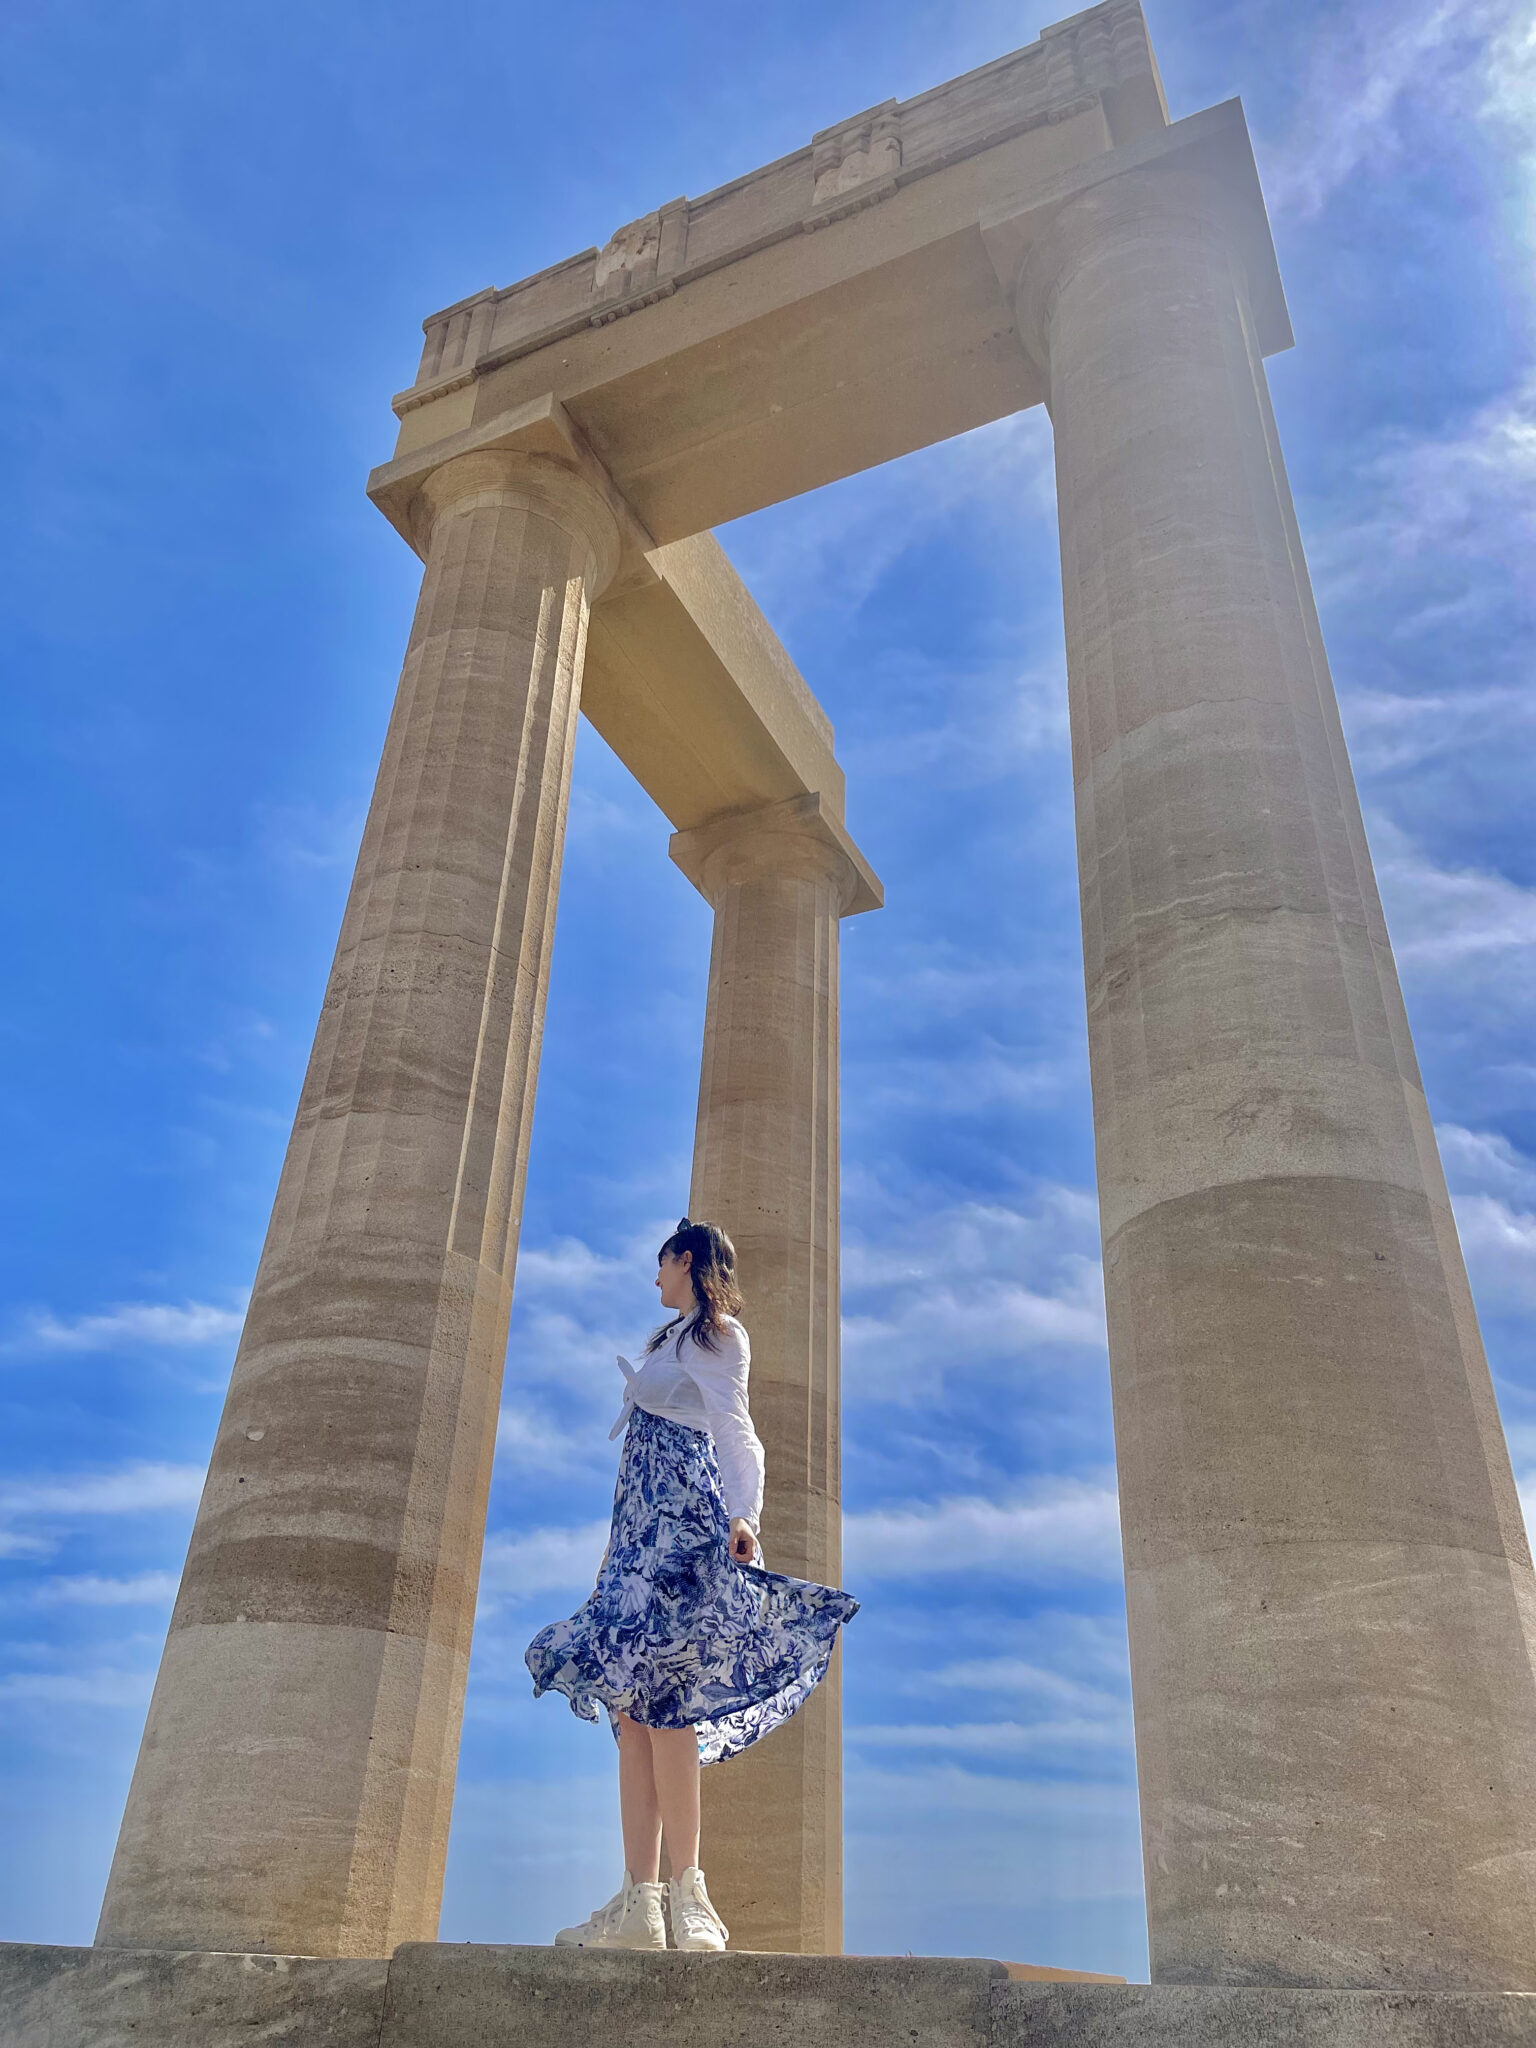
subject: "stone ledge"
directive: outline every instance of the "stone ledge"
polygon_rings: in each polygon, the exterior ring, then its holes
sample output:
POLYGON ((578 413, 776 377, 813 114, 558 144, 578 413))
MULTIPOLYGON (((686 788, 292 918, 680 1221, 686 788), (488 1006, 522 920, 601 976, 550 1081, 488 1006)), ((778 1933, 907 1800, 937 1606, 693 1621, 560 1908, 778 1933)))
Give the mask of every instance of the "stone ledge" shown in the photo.
POLYGON ((1536 1996, 1009 1982, 1001 1963, 943 1958, 641 1955, 525 1947, 434 1944, 405 1945, 388 1961, 0 1945, 0 2048, 484 2048, 939 2048, 1536 2048, 1536 1996))
POLYGON ((1406 1994, 1386 1991, 1129 1985, 1125 1986, 1008 1984, 993 1990, 989 2048, 1536 2048, 1536 1995, 1490 1993, 1406 1994))
POLYGON ((221 1953, 117 1950, 0 1943, 0 2048, 235 2048, 377 2048, 390 1963, 386 1960, 343 1960, 221 1953))
POLYGON ((1002 1964, 968 1960, 729 1954, 715 1956, 420 1944, 398 1949, 391 1965, 382 2048, 526 2048, 534 2015, 539 2040, 553 2048, 893 2048, 987 2048, 990 2032, 989 1992, 1005 1979, 1002 1964))

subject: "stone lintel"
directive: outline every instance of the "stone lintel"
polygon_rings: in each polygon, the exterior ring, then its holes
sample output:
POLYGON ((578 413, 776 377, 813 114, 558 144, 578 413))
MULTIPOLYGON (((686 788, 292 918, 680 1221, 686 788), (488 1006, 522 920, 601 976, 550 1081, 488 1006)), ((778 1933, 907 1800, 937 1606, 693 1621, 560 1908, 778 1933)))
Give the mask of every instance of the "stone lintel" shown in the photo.
POLYGON ((723 812, 749 810, 817 790, 831 815, 842 816, 845 776, 834 755, 832 725, 716 540, 707 532, 657 547, 557 397, 547 393, 481 423, 464 426, 373 470, 368 487, 371 499, 419 554, 423 544, 417 497, 435 469, 463 455, 498 450, 522 452, 568 469, 598 490, 617 520, 622 541, 618 570, 592 609, 581 703, 591 722, 676 829, 688 830, 723 812))
POLYGON ((1243 257, 1260 350, 1266 356, 1292 347, 1294 339, 1269 222, 1241 101, 1234 98, 1138 139, 1106 155, 1068 168, 1025 202, 996 207, 981 217, 981 234, 1000 287, 1012 298, 1027 251, 1055 214, 1072 199, 1121 175, 1148 169, 1194 173, 1218 199, 1235 243, 1243 257))
POLYGON ((1104 103, 1112 146, 1169 118, 1139 0, 1105 0, 1045 29, 1036 41, 902 102, 892 98, 816 130, 808 145, 691 200, 682 196, 617 229, 602 248, 590 247, 503 288, 487 288, 430 315, 422 324, 426 343, 417 382, 394 401, 401 416, 441 395, 463 371, 548 347, 589 325, 604 325, 773 242, 826 224, 827 219, 919 182, 1092 100, 1104 103), (494 319, 474 318, 487 300, 494 302, 494 319))
POLYGON ((671 859, 703 894, 709 895, 707 870, 713 857, 737 843, 752 840, 760 846, 763 865, 770 866, 774 840, 811 839, 845 865, 849 893, 842 915, 852 915, 884 906, 883 887, 840 820, 816 791, 761 808, 719 817, 695 829, 674 834, 670 843, 671 859))
POLYGON ((886 101, 819 131, 807 147, 695 201, 675 201, 619 229, 608 243, 495 294, 462 302, 430 322, 422 375, 398 400, 401 453, 552 390, 656 540, 670 542, 1040 402, 1042 382, 1021 343, 979 233, 983 214, 1031 202, 1065 172, 1161 132, 1167 116, 1138 0, 1106 0, 1022 49, 905 102, 886 101))
POLYGON ((392 1959, 358 1960, 0 1944, 0 2048, 119 2048, 133 2040, 152 2048, 243 2048, 260 2039, 292 2048, 523 2048, 533 2040, 574 2048, 713 2048, 726 2041, 793 2041, 797 2048, 925 2048, 1536 2048, 1536 1996, 1468 1991, 1416 1994, 1384 1990, 1126 1985, 1057 1974, 1057 1981, 1009 1982, 1007 1965, 981 1960, 905 1957, 641 1954, 490 1945, 414 1944, 397 1949, 392 1959))

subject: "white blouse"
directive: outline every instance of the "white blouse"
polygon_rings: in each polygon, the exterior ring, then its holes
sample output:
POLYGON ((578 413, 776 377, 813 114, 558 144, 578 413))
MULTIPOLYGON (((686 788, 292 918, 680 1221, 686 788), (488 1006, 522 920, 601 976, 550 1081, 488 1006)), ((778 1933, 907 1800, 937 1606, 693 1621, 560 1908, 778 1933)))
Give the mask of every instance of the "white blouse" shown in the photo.
POLYGON ((753 1426, 748 1405, 750 1346, 746 1330, 737 1318, 728 1316, 712 1350, 701 1343, 687 1325, 646 1356, 638 1369, 622 1356, 617 1360, 627 1379, 623 1406, 609 1436, 616 1439, 627 1425, 632 1405, 712 1436, 720 1469, 725 1503, 731 1517, 745 1519, 757 1535, 762 1505, 765 1467, 764 1450, 753 1426))

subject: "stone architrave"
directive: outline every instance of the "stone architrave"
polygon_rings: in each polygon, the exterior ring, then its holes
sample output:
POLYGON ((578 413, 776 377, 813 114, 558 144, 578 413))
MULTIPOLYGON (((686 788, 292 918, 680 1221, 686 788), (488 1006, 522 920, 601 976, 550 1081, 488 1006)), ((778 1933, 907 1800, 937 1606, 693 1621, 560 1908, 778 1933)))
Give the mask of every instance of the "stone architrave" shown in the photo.
MULTIPOLYGON (((752 1344, 751 1405, 768 1464, 761 1542, 770 1567, 830 1585, 841 1578, 838 981, 840 918, 879 905, 880 893, 855 847, 813 796, 724 819, 673 838, 672 856, 709 900, 715 912, 689 1213, 720 1223, 736 1243, 752 1344)), ((796 1716, 761 1744, 703 1774, 703 1831, 712 1893, 739 1948, 837 1954, 842 1946, 842 1798, 840 1676, 836 1657, 826 1679, 796 1716)))
POLYGON ((96 1939, 105 1945, 385 1956, 401 1941, 435 1937, 504 1354, 589 605, 619 559, 619 527, 600 490, 549 459, 500 450, 459 457, 421 480, 411 513, 427 564, 403 673, 302 1096, 143 1740, 96 1939))
POLYGON ((1529 1988, 1536 1979, 1536 1582, 1363 830, 1258 349, 1244 266, 1219 185, 1164 166, 1128 172, 1070 200, 1032 240, 1018 291, 1021 332, 1048 376, 1055 440, 1093 1093, 1153 1974, 1159 1982, 1529 1988))

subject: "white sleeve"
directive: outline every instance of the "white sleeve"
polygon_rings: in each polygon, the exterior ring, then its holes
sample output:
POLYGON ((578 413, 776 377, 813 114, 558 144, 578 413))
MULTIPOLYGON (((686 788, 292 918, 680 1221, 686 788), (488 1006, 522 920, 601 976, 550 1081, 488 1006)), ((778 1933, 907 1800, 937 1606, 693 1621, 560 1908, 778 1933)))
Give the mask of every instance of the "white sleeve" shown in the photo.
POLYGON ((753 1426, 748 1405, 750 1349, 745 1330, 733 1321, 718 1338, 714 1351, 691 1339, 682 1346, 682 1364, 699 1389, 715 1446, 728 1514, 746 1520, 756 1535, 758 1531, 763 1497, 765 1462, 763 1449, 753 1426))

